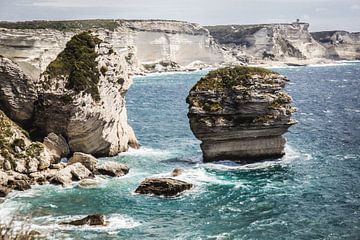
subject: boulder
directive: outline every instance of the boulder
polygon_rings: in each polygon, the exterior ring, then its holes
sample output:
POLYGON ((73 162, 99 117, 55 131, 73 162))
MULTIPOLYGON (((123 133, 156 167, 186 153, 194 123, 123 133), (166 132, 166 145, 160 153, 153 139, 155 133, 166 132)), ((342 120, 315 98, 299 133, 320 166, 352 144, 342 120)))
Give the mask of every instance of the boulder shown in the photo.
POLYGON ((71 184, 73 180, 77 181, 82 179, 91 177, 93 175, 92 174, 85 166, 80 163, 74 163, 58 171, 55 175, 50 181, 53 184, 59 184, 64 186, 69 185, 71 184))
POLYGON ((50 183, 58 185, 57 184, 64 186, 70 185, 72 182, 73 176, 71 172, 72 168, 70 168, 69 166, 60 170, 50 179, 50 183))
POLYGON ((135 191, 136 193, 145 194, 163 195, 166 196, 174 196, 186 190, 187 190, 191 189, 193 185, 184 181, 179 180, 171 178, 148 178, 143 181, 142 181, 140 185, 135 191))
POLYGON ((287 132, 288 128, 297 122, 290 118, 295 109, 291 106, 292 98, 283 90, 288 78, 267 69, 252 67, 234 66, 211 71, 204 77, 200 79, 190 91, 187 101, 189 105, 189 111, 188 115, 191 129, 195 136, 202 141, 201 146, 204 161, 233 160, 242 163, 247 163, 260 160, 279 157, 284 154, 285 139, 282 135, 287 132))
POLYGON ((0 186, 0 197, 6 197, 11 191, 11 189, 7 187, 3 186, 0 186))
POLYGON ((6 185, 8 182, 9 177, 8 176, 5 172, 0 170, 0 185, 6 185))
POLYGON ((84 179, 93 176, 89 169, 86 168, 83 164, 79 163, 75 163, 70 165, 67 167, 71 169, 71 173, 73 177, 73 179, 78 180, 84 179))
POLYGON ((24 191, 30 189, 31 187, 30 182, 26 180, 12 180, 12 179, 8 181, 8 185, 6 185, 15 190, 21 191, 24 191))
POLYGON ((75 152, 71 158, 70 159, 68 163, 69 164, 73 164, 78 162, 82 164, 91 171, 97 170, 96 169, 97 163, 97 159, 94 157, 92 155, 79 152, 75 152))
POLYGON ((105 162, 96 167, 96 171, 98 174, 111 176, 113 177, 117 177, 126 175, 129 171, 129 169, 126 165, 114 162, 105 162))
POLYGON ((55 162, 57 162, 62 158, 66 157, 70 154, 70 150, 69 146, 66 141, 65 138, 60 135, 56 135, 56 134, 51 132, 44 138, 43 142, 44 144, 48 149, 52 155, 54 159, 55 162))
POLYGON ((35 173, 30 173, 29 176, 31 178, 32 182, 36 183, 41 185, 46 183, 47 181, 46 176, 41 172, 33 172, 35 173))
POLYGON ((90 215, 86 217, 81 219, 68 222, 63 222, 62 224, 72 225, 79 226, 83 225, 98 226, 105 226, 109 223, 106 220, 105 216, 100 214, 93 214, 95 215, 90 215))
POLYGON ((65 168, 67 164, 65 163, 64 163, 60 162, 62 163, 52 164, 48 167, 51 169, 58 169, 59 170, 65 168))

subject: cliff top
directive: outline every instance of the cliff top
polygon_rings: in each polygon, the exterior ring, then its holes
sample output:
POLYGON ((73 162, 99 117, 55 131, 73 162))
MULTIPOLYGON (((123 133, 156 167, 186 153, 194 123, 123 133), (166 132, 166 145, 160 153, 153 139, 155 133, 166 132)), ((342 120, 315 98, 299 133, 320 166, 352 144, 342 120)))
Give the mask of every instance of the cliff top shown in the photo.
POLYGON ((169 20, 159 20, 155 19, 143 20, 135 20, 113 19, 90 19, 88 20, 74 20, 52 21, 43 20, 25 21, 14 22, 0 21, 0 28, 15 29, 50 29, 62 31, 85 30, 101 28, 107 29, 112 31, 119 27, 127 27, 131 29, 142 31, 158 31, 179 32, 183 31, 188 33, 197 34, 202 34, 208 32, 198 24, 190 23, 185 21, 169 20))
POLYGON ((219 91, 230 89, 234 86, 240 85, 245 86, 243 85, 248 85, 248 80, 252 79, 256 75, 262 77, 270 75, 278 74, 270 70, 258 67, 236 66, 234 67, 226 67, 211 71, 205 76, 200 79, 192 89, 192 90, 202 91, 206 91, 210 90, 219 91))

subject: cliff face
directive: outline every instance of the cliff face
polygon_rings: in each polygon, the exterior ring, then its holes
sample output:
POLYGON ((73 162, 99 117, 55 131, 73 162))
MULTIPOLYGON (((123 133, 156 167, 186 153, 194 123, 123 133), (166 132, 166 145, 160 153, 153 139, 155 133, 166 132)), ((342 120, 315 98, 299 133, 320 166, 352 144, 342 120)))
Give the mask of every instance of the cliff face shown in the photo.
POLYGON ((281 60, 301 59, 322 58, 326 56, 326 50, 323 46, 313 39, 308 30, 309 24, 305 23, 295 23, 291 24, 270 24, 248 25, 235 25, 213 26, 208 26, 206 27, 210 32, 214 39, 225 47, 234 52, 234 54, 241 58, 242 57, 258 60, 260 59, 281 60))
POLYGON ((138 21, 112 20, 86 20, 82 21, 46 22, 0 23, 0 46, 0 54, 18 63, 25 70, 32 74, 39 75, 65 46, 66 42, 73 36, 82 31, 90 29, 102 29, 104 33, 104 37, 105 41, 111 44, 116 51, 121 52, 126 52, 130 49, 132 53, 128 56, 129 62, 132 58, 133 71, 146 71, 191 69, 200 65, 216 65, 234 60, 235 59, 215 44, 208 31, 199 25, 185 22, 175 21, 149 20, 138 21))
POLYGON ((260 68, 242 67, 238 67, 218 69, 210 72, 205 77, 201 78, 191 90, 187 99, 189 106, 189 111, 188 115, 192 131, 197 138, 202 141, 201 147, 203 154, 204 161, 225 160, 233 160, 246 163, 256 160, 282 156, 284 152, 285 139, 281 136, 296 122, 291 119, 291 113, 295 110, 291 105, 292 98, 283 90, 287 79, 283 76, 268 70, 260 68))
MULTIPOLYGON (((131 83, 130 73, 131 67, 128 62, 133 61, 130 50, 118 52, 106 40, 107 32, 100 30, 92 33, 84 32, 75 35, 65 44, 63 49, 50 61, 50 56, 59 50, 61 44, 56 45, 52 50, 46 51, 46 45, 42 45, 35 40, 29 48, 23 47, 29 57, 13 60, 1 56, 0 91, 4 93, 1 97, 0 107, 15 121, 28 120, 27 124, 32 131, 33 135, 40 139, 52 132, 63 135, 69 143, 71 151, 77 151, 104 156, 113 155, 127 150, 129 146, 139 147, 134 132, 128 124, 124 97, 131 83), (43 58, 34 58, 34 49, 44 53, 43 58), (35 76, 33 78, 25 74, 22 68, 35 76), (34 74, 34 70, 42 73, 34 74), (40 48, 33 48, 34 44, 40 48), (19 64, 14 63, 18 60, 19 64)), ((64 42, 68 35, 58 35, 52 35, 53 38, 59 37, 64 42)), ((36 38, 40 38, 45 31, 37 30, 39 34, 36 38)), ((50 47, 51 39, 47 39, 50 47)), ((28 43, 18 43, 24 46, 28 43)))
POLYGON ((352 33, 344 31, 325 31, 323 32, 317 32, 311 33, 314 39, 315 39, 322 45, 326 48, 327 52, 327 57, 331 59, 340 60, 360 60, 360 32, 352 33))

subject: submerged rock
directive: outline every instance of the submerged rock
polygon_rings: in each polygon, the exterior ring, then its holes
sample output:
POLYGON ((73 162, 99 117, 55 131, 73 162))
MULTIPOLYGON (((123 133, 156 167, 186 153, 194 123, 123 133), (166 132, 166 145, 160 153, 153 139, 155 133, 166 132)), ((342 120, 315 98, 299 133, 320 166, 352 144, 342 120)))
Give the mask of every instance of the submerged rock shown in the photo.
POLYGON ((96 214, 94 215, 90 215, 86 217, 81 219, 68 222, 64 222, 60 224, 76 225, 74 226, 88 225, 92 226, 94 225, 101 226, 105 226, 109 223, 106 220, 105 216, 100 214, 96 214))
POLYGON ((163 195, 166 196, 174 196, 186 190, 190 190, 193 185, 189 183, 179 180, 171 178, 148 178, 143 181, 142 181, 140 185, 135 191, 136 193, 145 194, 163 195))
POLYGON ((209 161, 229 159, 245 163, 258 160, 283 156, 284 152, 285 139, 281 136, 296 122, 290 118, 295 109, 291 105, 292 99, 283 89, 288 79, 282 75, 266 69, 251 67, 236 66, 219 69, 209 72, 205 77, 201 78, 191 90, 187 99, 189 106, 189 111, 188 115, 191 129, 196 137, 202 141, 201 147, 204 161, 209 161))
POLYGON ((85 188, 89 187, 93 187, 98 185, 99 183, 98 181, 94 179, 90 179, 86 178, 87 179, 83 179, 79 181, 79 186, 81 187, 85 187, 85 188))
POLYGON ((179 168, 175 168, 171 173, 170 176, 172 177, 176 177, 180 175, 184 172, 184 170, 179 168))
POLYGON ((126 175, 129 171, 129 169, 126 165, 114 162, 107 162, 103 163, 98 166, 97 165, 96 171, 98 174, 111 176, 116 177, 122 176, 126 175))

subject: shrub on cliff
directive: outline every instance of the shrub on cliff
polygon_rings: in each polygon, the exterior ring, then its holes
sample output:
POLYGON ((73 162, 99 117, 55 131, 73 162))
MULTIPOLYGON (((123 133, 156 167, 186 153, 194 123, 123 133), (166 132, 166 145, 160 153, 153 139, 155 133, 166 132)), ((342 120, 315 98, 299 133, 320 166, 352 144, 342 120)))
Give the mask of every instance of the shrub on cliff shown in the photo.
POLYGON ((227 89, 229 89, 234 86, 239 85, 248 85, 251 83, 247 81, 252 79, 254 75, 258 75, 262 77, 271 74, 275 74, 270 70, 266 69, 257 67, 236 66, 234 67, 226 67, 211 71, 204 77, 201 78, 193 88, 192 90, 206 91, 210 90, 217 91, 221 91, 227 89))
POLYGON ((97 65, 96 59, 98 55, 95 50, 96 45, 100 43, 101 40, 91 35, 91 32, 84 32, 77 35, 73 36, 69 42, 67 42, 65 49, 58 55, 56 59, 49 64, 44 74, 51 78, 63 76, 67 77, 68 81, 66 85, 66 88, 73 90, 78 93, 84 91, 90 94, 96 101, 100 99, 97 85, 99 81, 100 74, 97 65))

